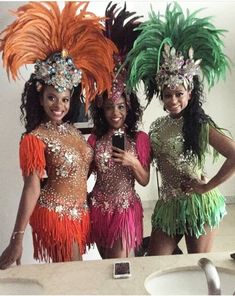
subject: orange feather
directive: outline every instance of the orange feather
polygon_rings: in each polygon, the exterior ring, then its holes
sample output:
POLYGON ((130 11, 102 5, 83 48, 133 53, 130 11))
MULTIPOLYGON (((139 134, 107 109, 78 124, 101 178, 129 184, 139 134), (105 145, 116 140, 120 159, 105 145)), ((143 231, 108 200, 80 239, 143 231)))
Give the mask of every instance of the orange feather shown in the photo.
POLYGON ((82 70, 82 84, 87 102, 91 101, 95 95, 111 89, 114 65, 113 60, 113 55, 117 50, 116 46, 108 39, 103 35, 104 27, 104 18, 96 16, 94 13, 87 11, 89 2, 85 1, 75 2, 77 1, 66 2, 61 12, 56 2, 50 1, 48 2, 31 2, 22 6, 15 12, 16 20, 0 33, 1 38, 0 45, 0 51, 2 51, 3 64, 6 69, 9 77, 10 73, 14 81, 19 75, 19 70, 22 65, 33 64, 38 60, 45 60, 52 54, 56 52, 61 52, 64 48, 73 60, 77 68, 82 70))

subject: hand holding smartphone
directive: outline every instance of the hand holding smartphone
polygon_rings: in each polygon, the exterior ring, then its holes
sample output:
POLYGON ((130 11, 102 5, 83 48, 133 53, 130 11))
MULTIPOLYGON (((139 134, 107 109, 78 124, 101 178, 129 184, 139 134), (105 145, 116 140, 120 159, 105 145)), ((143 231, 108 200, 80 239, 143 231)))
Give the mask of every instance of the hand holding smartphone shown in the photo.
POLYGON ((115 131, 113 135, 112 136, 112 146, 116 147, 122 150, 125 150, 125 144, 124 131, 123 131, 119 129, 120 130, 115 131))
POLYGON ((124 261, 122 262, 118 262, 114 263, 113 270, 113 276, 115 279, 122 278, 129 278, 131 275, 130 266, 130 262, 128 261, 124 261))

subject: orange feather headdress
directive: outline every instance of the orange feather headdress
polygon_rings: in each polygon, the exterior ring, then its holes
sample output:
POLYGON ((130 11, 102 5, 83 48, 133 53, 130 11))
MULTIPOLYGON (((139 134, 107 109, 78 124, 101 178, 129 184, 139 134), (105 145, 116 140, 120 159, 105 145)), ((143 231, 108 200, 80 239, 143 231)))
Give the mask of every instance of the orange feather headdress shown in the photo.
POLYGON ((18 76, 19 69, 22 65, 35 64, 35 71, 36 77, 41 79, 47 84, 57 85, 58 91, 61 85, 65 88, 70 88, 77 85, 81 82, 87 103, 91 100, 98 94, 111 89, 113 68, 113 55, 116 51, 116 48, 112 41, 105 37, 103 33, 104 29, 103 18, 98 17, 93 13, 87 11, 88 2, 67 2, 61 12, 56 2, 31 2, 22 6, 15 12, 16 20, 5 29, 1 34, 0 52, 2 51, 3 64, 7 71, 8 77, 10 73, 14 81, 18 76), (59 73, 60 77, 54 76, 59 73), (53 61, 56 55, 57 60, 53 61))

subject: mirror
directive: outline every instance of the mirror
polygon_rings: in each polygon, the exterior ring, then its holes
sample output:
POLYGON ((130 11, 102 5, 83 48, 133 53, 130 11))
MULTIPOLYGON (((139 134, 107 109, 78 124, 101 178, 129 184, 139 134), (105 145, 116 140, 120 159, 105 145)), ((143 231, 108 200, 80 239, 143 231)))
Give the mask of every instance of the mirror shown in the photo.
MULTIPOLYGON (((28 78, 32 70, 31 66, 21 69, 23 80, 9 82, 5 69, 2 68, 2 59, 0 62, 0 100, 1 104, 0 113, 0 133, 1 137, 0 156, 1 169, 0 170, 0 186, 1 190, 0 201, 1 212, 0 219, 0 235, 1 239, 0 244, 0 252, 7 245, 14 223, 23 183, 19 166, 18 151, 18 146, 21 135, 24 130, 20 122, 20 100, 24 83, 28 78)), ((234 119, 235 109, 235 71, 234 67, 235 59, 235 28, 234 24, 235 8, 235 2, 231 1, 196 1, 178 1, 184 9, 188 8, 191 12, 201 8, 206 8, 198 15, 205 16, 214 16, 213 21, 216 27, 228 30, 224 35, 225 51, 233 63, 225 81, 221 81, 209 92, 207 102, 203 105, 206 111, 220 127, 228 129, 235 139, 235 123, 234 119)), ((137 190, 143 202, 149 220, 145 224, 149 228, 144 230, 146 235, 150 235, 150 220, 152 209, 157 198, 156 181, 155 171, 152 168, 150 184, 146 187, 136 186, 137 190)), ((135 11, 146 19, 150 10, 150 3, 154 10, 164 12, 167 2, 165 1, 132 1, 126 0, 128 10, 135 11)), ((233 212, 228 209, 228 214, 226 218, 227 225, 235 226, 235 176, 220 187, 221 191, 227 198, 228 202, 233 202, 232 208, 233 212)), ((145 112, 143 120, 143 129, 148 132, 150 124, 158 117, 164 114, 161 104, 155 98, 145 112)), ((14 19, 8 10, 14 10, 26 2, 6 2, 0 2, 0 32, 14 19)), ((235 250, 235 238, 233 230, 228 230, 218 235, 215 243, 219 243, 218 250, 235 250)), ((31 231, 29 226, 25 236, 23 263, 32 263, 32 252, 31 231)), ((91 0, 89 9, 99 15, 103 15, 108 1, 91 0)), ((208 162, 208 175, 212 177, 224 159, 221 158, 216 164, 212 164, 211 158, 208 162)), ((141 90, 139 95, 142 96, 141 90)))

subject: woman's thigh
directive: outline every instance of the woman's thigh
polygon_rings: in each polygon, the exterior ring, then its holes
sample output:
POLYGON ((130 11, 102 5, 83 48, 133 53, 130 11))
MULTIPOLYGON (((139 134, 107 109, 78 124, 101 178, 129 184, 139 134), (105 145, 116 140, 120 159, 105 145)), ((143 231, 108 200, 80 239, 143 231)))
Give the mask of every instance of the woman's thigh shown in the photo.
POLYGON ((178 242, 181 240, 182 236, 183 235, 179 235, 172 237, 170 236, 166 233, 161 230, 157 229, 158 230, 152 230, 149 247, 148 251, 148 255, 171 255, 177 246, 178 242))
POLYGON ((114 243, 112 247, 113 248, 108 248, 97 245, 97 247, 102 258, 102 259, 119 258, 127 258, 129 254, 124 245, 126 244, 123 244, 121 239, 117 239, 114 243))
POLYGON ((82 260, 82 256, 81 256, 79 247, 77 243, 75 241, 72 246, 72 256, 71 261, 78 261, 82 260))
POLYGON ((205 227, 206 233, 205 235, 202 235, 198 238, 197 238, 193 236, 185 235, 186 244, 188 252, 189 253, 206 253, 211 251, 213 246, 214 239, 217 231, 216 229, 212 229, 211 231, 210 227, 207 226, 205 227))

